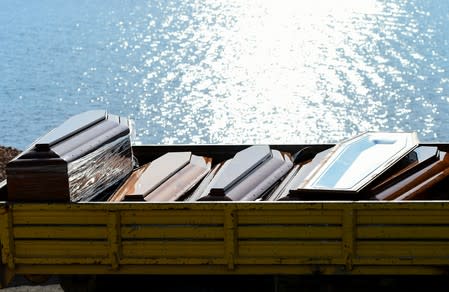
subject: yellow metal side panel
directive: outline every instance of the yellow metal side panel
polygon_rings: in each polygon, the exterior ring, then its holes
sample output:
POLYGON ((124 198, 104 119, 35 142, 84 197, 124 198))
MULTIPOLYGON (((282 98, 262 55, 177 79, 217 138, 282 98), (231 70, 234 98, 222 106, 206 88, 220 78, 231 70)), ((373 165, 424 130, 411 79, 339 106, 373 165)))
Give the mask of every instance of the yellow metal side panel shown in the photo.
POLYGON ((447 258, 449 263, 449 242, 430 241, 426 242, 416 241, 375 241, 367 242, 361 241, 357 243, 357 255, 360 257, 414 257, 412 258, 421 257, 447 258))
POLYGON ((52 265, 56 264, 61 265, 79 265, 78 268, 80 270, 79 274, 84 268, 88 268, 90 264, 91 265, 97 265, 99 264, 108 265, 108 268, 110 268, 111 262, 109 258, 99 257, 90 255, 88 256, 66 256, 61 258, 55 257, 48 258, 36 257, 16 258, 16 262, 18 267, 23 266, 23 264, 30 265, 39 265, 43 268, 48 265, 52 265))
POLYGON ((412 274, 439 273, 449 266, 447 228, 449 224, 449 203, 440 202, 388 203, 366 202, 280 203, 214 203, 162 203, 158 204, 138 203, 111 204, 101 203, 71 204, 18 204, 11 206, 8 227, 3 224, 2 230, 8 230, 11 237, 1 234, 2 242, 13 242, 9 250, 2 249, 2 261, 10 263, 17 273, 43 273, 51 271, 55 273, 160 273, 165 274, 214 273, 230 274, 259 273, 290 273, 297 274, 319 272, 326 273, 379 274, 395 273, 391 265, 407 267, 402 272, 412 274), (415 234, 414 240, 410 241, 409 235, 415 234), (6 261, 4 253, 12 255, 6 261), (435 269, 433 265, 440 265, 443 269, 435 269))
POLYGON ((244 257, 275 257, 279 258, 310 257, 341 257, 342 251, 340 242, 314 241, 307 241, 294 240, 290 241, 279 241, 277 242, 273 241, 269 242, 263 241, 239 241, 239 256, 244 257))
POLYGON ((4 208, 2 213, 0 213, 0 231, 1 249, 1 254, 2 262, 6 264, 9 270, 14 270, 15 266, 14 258, 15 252, 13 232, 13 224, 12 220, 13 217, 11 212, 6 208, 4 208))
POLYGON ((237 248, 238 242, 237 233, 238 215, 236 209, 232 206, 227 206, 224 210, 224 253, 224 257, 226 261, 228 270, 235 270, 235 261, 237 257, 237 252, 238 252, 237 248))
MULTIPOLYGON (((410 205, 409 209, 405 210, 401 209, 397 209, 392 206, 388 206, 389 209, 380 208, 375 210, 368 210, 360 209, 358 217, 358 224, 392 224, 392 223, 405 225, 410 224, 430 225, 433 224, 449 224, 449 208, 444 209, 442 210, 438 208, 425 210, 417 209, 414 205, 410 205)), ((417 203, 416 207, 418 207, 417 203)))
POLYGON ((119 269, 120 259, 122 257, 121 248, 121 218, 120 213, 117 211, 110 211, 108 215, 108 238, 109 252, 109 256, 111 263, 112 268, 115 270, 119 269))
POLYGON ((31 238, 48 239, 107 239, 108 229, 104 226, 75 225, 63 226, 51 226, 23 225, 21 226, 15 226, 13 231, 15 239, 27 239, 31 238))
POLYGON ((250 226, 238 226, 238 239, 257 239, 270 238, 271 240, 282 239, 328 239, 330 240, 341 239, 342 234, 342 230, 341 226, 328 226, 304 225, 300 226, 296 225, 254 225, 250 226))
POLYGON ((8 256, 9 256, 7 247, 9 239, 9 227, 7 223, 7 215, 8 217, 7 210, 5 204, 0 204, 0 246, 1 250, 0 257, 0 264, 6 264, 8 256))
POLYGON ((357 211, 352 208, 348 207, 343 210, 342 219, 343 221, 342 226, 343 230, 342 239, 342 250, 345 263, 345 267, 346 271, 351 271, 353 268, 353 260, 355 252, 356 224, 356 219, 357 211))
POLYGON ((13 216, 13 220, 15 224, 23 225, 32 224, 80 224, 84 225, 91 224, 107 224, 108 217, 106 212, 96 211, 85 211, 77 209, 69 209, 62 211, 52 209, 50 204, 48 209, 41 208, 37 208, 37 210, 22 210, 14 208, 13 216))
POLYGON ((14 275, 14 270, 9 269, 7 266, 7 258, 9 255, 9 249, 3 248, 8 244, 10 235, 9 230, 7 219, 8 214, 7 213, 6 205, 0 202, 0 260, 0 289, 7 286, 12 279, 14 275))
POLYGON ((122 226, 121 235, 123 240, 134 239, 172 239, 176 238, 197 239, 224 239, 224 234, 223 227, 190 225, 185 226, 173 225, 142 225, 135 224, 131 225, 122 226))
POLYGON ((449 240, 449 226, 432 226, 430 225, 425 227, 421 225, 417 226, 405 225, 397 226, 399 225, 393 225, 381 224, 383 225, 359 226, 357 229, 357 235, 358 239, 408 239, 406 240, 414 239, 432 239, 439 240, 444 239, 449 240))
POLYGON ((179 210, 175 209, 169 210, 160 210, 156 209, 152 210, 127 210, 121 211, 122 217, 122 224, 126 225, 135 224, 223 224, 224 219, 222 211, 208 210, 197 210, 194 208, 187 210, 179 210))
POLYGON ((15 247, 16 257, 23 258, 29 257, 54 258, 84 257, 107 257, 109 248, 106 241, 72 240, 74 241, 52 240, 15 240, 15 247))
POLYGON ((341 210, 313 210, 301 209, 299 208, 295 210, 288 209, 284 209, 285 205, 281 205, 277 206, 273 205, 267 205, 266 208, 259 210, 239 210, 239 223, 242 224, 302 224, 306 223, 311 224, 341 224, 341 210))
POLYGON ((402 265, 407 264, 412 266, 423 265, 442 265, 449 266, 449 209, 447 203, 435 202, 429 203, 412 202, 403 204, 390 204, 378 205, 372 204, 358 210, 356 256, 353 262, 362 265, 402 265))
POLYGON ((161 258, 187 258, 210 257, 223 257, 224 251, 224 246, 223 241, 189 241, 185 240, 175 241, 155 241, 123 241, 123 258, 135 257, 136 258, 148 257, 161 258))

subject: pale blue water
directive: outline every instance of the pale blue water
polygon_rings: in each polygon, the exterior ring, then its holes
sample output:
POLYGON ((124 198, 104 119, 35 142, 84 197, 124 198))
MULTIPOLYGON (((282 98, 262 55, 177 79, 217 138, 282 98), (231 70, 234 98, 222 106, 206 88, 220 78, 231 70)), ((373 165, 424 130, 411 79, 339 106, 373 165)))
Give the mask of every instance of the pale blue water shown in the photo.
POLYGON ((0 0, 0 144, 23 148, 70 116, 89 109, 104 108, 115 114, 129 116, 136 121, 138 143, 309 143, 334 142, 366 130, 416 131, 421 141, 449 141, 449 1, 362 1, 358 0, 344 1, 323 0, 305 1, 203 1, 75 0, 0 0))

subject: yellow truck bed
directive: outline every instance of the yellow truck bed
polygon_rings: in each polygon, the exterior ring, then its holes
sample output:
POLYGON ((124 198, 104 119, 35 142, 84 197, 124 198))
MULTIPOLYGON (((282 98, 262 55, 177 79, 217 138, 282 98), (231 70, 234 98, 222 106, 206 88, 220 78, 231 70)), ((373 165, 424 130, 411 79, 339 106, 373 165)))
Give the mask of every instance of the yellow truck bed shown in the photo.
MULTIPOLYGON (((2 284, 6 285, 15 274, 197 274, 278 274, 292 275, 307 274, 420 274, 444 274, 449 272, 449 201, 379 202, 368 201, 348 202, 225 202, 167 203, 109 203, 101 202, 70 204, 11 203, 3 201, 0 205, 1 275, 2 284)), ((142 146, 134 148, 135 155, 143 161, 148 161, 167 151, 183 151, 187 149, 220 158, 225 157, 244 146, 142 146)), ((298 146, 277 146, 286 151, 298 146)), ((6 192, 6 185, 0 191, 6 192)), ((439 145, 443 150, 447 145, 439 145)))

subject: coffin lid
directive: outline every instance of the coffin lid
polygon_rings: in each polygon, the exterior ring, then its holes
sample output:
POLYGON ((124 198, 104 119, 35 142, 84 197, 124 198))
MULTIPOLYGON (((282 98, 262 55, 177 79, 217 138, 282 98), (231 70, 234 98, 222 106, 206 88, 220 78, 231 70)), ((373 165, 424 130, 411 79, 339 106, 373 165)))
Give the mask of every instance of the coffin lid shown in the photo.
POLYGON ((321 164, 316 167, 305 180, 304 185, 300 187, 303 191, 312 190, 324 191, 328 190, 339 191, 358 192, 364 187, 418 146, 419 142, 416 133, 366 132, 346 140, 334 146, 328 155, 321 164))
POLYGON ((39 159, 60 158, 66 161, 71 161, 88 153, 107 143, 113 141, 119 137, 129 135, 130 131, 127 119, 119 116, 108 114, 106 110, 90 110, 71 117, 57 127, 35 141, 18 159, 39 159))
POLYGON ((107 112, 104 110, 95 110, 91 111, 88 111, 74 116, 68 119, 59 126, 48 133, 39 139, 35 144, 36 149, 38 150, 48 151, 49 148, 58 143, 81 132, 82 131, 102 121, 106 120, 107 116, 107 112))
POLYGON ((254 145, 256 146, 251 146, 239 152, 225 165, 223 170, 211 190, 212 193, 223 194, 233 188, 237 183, 243 179, 254 170, 260 166, 266 161, 272 157, 272 153, 270 147, 267 145, 254 145))

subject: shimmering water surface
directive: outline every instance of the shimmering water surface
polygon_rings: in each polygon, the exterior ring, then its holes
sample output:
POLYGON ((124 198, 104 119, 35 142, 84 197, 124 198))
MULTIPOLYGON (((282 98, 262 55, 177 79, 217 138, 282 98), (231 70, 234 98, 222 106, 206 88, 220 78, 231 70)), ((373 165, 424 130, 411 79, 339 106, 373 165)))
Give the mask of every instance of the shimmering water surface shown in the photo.
POLYGON ((44 0, 34 1, 0 0, 0 144, 23 148, 70 116, 86 110, 104 108, 113 113, 128 116, 136 121, 137 143, 311 143, 334 142, 366 130, 416 131, 421 141, 449 141, 449 1, 354 0, 350 1, 318 0, 205 1, 69 0, 44 0))

